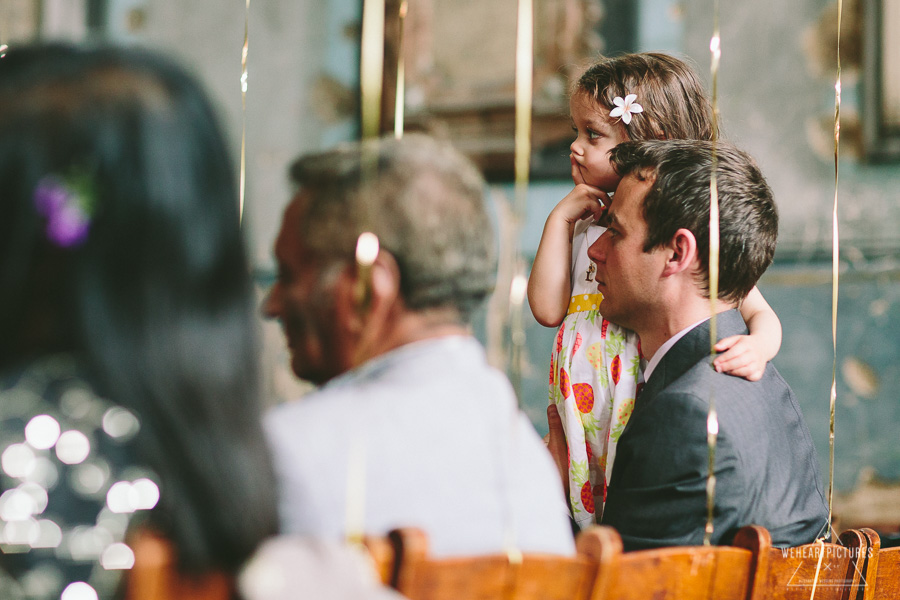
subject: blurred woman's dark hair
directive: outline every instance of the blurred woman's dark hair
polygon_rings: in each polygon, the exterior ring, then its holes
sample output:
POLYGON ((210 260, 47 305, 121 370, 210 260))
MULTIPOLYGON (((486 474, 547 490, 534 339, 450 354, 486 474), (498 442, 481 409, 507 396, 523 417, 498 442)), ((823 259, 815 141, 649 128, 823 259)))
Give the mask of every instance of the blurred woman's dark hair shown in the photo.
POLYGON ((87 365, 102 394, 138 415, 142 426, 134 444, 140 460, 160 477, 161 497, 150 521, 175 543, 183 570, 235 569, 277 525, 274 478, 259 421, 258 356, 252 287, 240 228, 234 170, 212 108, 197 81, 167 59, 141 50, 48 45, 10 49, 0 61, 0 371, 55 352, 71 353, 87 365), (91 201, 70 233, 51 231, 52 219, 37 197, 55 177, 78 183, 91 201))

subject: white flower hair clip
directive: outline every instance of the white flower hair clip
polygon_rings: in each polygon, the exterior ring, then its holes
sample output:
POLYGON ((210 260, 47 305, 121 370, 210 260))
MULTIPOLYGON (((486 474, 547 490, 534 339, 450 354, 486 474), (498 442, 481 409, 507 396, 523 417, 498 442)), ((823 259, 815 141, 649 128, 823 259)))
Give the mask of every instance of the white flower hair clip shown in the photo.
POLYGON ((613 101, 616 106, 609 113, 609 117, 621 117, 621 119, 626 125, 630 124, 633 114, 639 113, 643 111, 643 107, 635 101, 637 97, 635 94, 628 94, 623 100, 620 96, 615 97, 613 101))

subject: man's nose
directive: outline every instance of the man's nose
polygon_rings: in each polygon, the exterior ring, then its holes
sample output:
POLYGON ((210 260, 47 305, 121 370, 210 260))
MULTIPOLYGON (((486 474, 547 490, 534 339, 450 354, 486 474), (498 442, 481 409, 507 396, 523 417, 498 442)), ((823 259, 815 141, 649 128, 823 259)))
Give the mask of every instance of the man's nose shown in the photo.
POLYGON ((605 231, 588 249, 587 253, 589 258, 594 262, 599 264, 605 262, 605 251, 603 247, 604 241, 607 235, 605 231))

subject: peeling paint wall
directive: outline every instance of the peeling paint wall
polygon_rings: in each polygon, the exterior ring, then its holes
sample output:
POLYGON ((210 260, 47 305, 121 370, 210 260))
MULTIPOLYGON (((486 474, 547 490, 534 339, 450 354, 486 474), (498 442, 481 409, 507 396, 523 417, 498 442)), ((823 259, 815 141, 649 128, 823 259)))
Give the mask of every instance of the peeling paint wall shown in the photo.
MULTIPOLYGON (((255 263, 271 266, 271 243, 290 193, 286 172, 288 163, 301 152, 319 149, 355 135, 353 92, 358 60, 353 28, 358 10, 355 2, 319 2, 315 0, 284 0, 273 2, 250 2, 246 150, 247 158, 246 221, 255 263)), ((244 2, 148 0, 146 8, 148 19, 140 40, 171 52, 193 67, 209 88, 226 123, 235 160, 240 152, 242 111, 240 90, 241 58, 245 19, 244 2)))
MULTIPOLYGON (((722 55, 719 91, 725 136, 757 157, 775 192, 783 221, 777 263, 760 286, 783 321, 785 342, 775 363, 795 390, 811 428, 824 467, 827 471, 828 428, 827 415, 832 362, 830 263, 833 166, 831 129, 834 109, 833 39, 828 32, 834 16, 833 0, 721 0, 722 55)), ((844 270, 838 326, 838 398, 835 484, 839 490, 851 490, 862 473, 900 483, 900 454, 896 442, 900 408, 895 390, 900 388, 900 165, 868 165, 858 160, 860 94, 858 2, 846 0, 840 214, 844 270)), ((354 136, 358 1, 275 0, 251 5, 247 151, 248 159, 247 220, 255 261, 264 273, 271 268, 270 247, 289 191, 284 170, 299 152, 323 148, 354 136)), ((240 49, 243 38, 243 2, 146 0, 147 19, 138 39, 174 52, 194 67, 210 88, 226 121, 236 158, 240 143, 240 49)), ((641 49, 670 51, 692 59, 707 82, 712 18, 709 0, 641 0, 638 37, 641 49)), ((527 320, 529 347, 523 404, 539 428, 544 429, 547 362, 554 332, 527 320)), ((571 187, 566 181, 533 184, 522 244, 526 255, 534 253, 546 214, 571 187)), ((266 328, 268 359, 283 366, 284 350, 276 326, 266 328)), ((296 392, 282 366, 272 378, 269 394, 283 398, 296 392)))
MULTIPOLYGON (((836 2, 828 0, 798 0, 794 2, 724 0, 721 4, 722 62, 719 91, 726 136, 755 155, 773 188, 782 218, 777 260, 760 287, 784 325, 784 343, 775 363, 796 392, 810 427, 827 479, 828 459, 828 410, 832 365, 830 256, 834 189, 833 127, 836 56, 836 2)), ((868 476, 895 483, 895 504, 900 505, 900 450, 896 443, 900 411, 900 263, 900 164, 864 164, 860 145, 862 2, 844 1, 842 36, 842 87, 839 210, 842 268, 839 302, 835 463, 835 488, 847 492, 868 476)), ((712 21, 707 1, 685 0, 685 51, 699 60, 706 60, 712 21)), ((886 58, 900 62, 900 55, 886 58)))
MULTIPOLYGON (((746 2, 727 0, 721 2, 721 30, 723 50, 719 89, 725 136, 757 157, 777 196, 781 216, 780 249, 806 257, 831 247, 831 212, 834 190, 833 141, 836 3, 829 0, 799 0, 788 3, 765 0, 746 2)), ((840 207, 841 237, 848 258, 854 256, 854 248, 864 254, 896 253, 900 246, 900 165, 869 165, 859 162, 860 148, 860 2, 845 1, 842 34, 842 74, 840 207)), ((708 65, 708 45, 712 23, 708 1, 688 0, 685 5, 685 52, 703 65, 708 65)))

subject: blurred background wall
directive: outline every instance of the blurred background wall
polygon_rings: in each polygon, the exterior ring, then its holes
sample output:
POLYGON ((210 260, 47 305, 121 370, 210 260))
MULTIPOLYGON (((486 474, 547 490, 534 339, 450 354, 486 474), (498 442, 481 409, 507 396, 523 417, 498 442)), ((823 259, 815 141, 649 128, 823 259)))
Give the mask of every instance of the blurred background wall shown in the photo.
MULTIPOLYGON (((724 135, 757 157, 774 190, 782 216, 777 260, 759 286, 782 320, 785 341, 775 363, 796 392, 828 475, 828 411, 832 364, 831 311, 831 227, 834 180, 833 138, 836 10, 835 0, 721 0, 720 21, 723 53, 718 88, 724 135)), ((895 0, 845 0, 842 35, 843 92, 839 200, 842 278, 838 322, 836 465, 837 512, 848 526, 864 523, 888 530, 900 529, 900 446, 896 442, 900 418, 900 179, 899 2, 895 0)), ((291 195, 285 170, 295 156, 357 137, 361 0, 253 0, 250 5, 246 146, 247 178, 245 226, 262 296, 273 275, 271 247, 283 207, 291 195)), ((537 0, 535 36, 550 67, 539 59, 535 110, 546 116, 546 128, 536 120, 536 134, 550 140, 534 156, 535 182, 530 186, 520 245, 527 261, 533 258, 546 214, 572 187, 566 179, 567 140, 552 141, 565 120, 565 75, 599 52, 661 50, 689 59, 709 83, 709 41, 713 27, 712 0, 537 0)), ((239 0, 0 0, 0 43, 13 44, 37 37, 82 40, 108 39, 162 49, 177 56, 206 83, 225 122, 237 166, 242 134, 241 63, 246 3, 239 0)), ((441 79, 444 90, 469 89, 465 116, 479 115, 477 132, 492 131, 485 139, 507 153, 512 142, 502 125, 511 108, 500 97, 513 81, 515 0, 411 0, 409 28, 415 69, 441 79), (460 87, 467 70, 479 69, 492 85, 460 87), (430 17, 424 25, 411 14, 414 9, 430 17), (457 55, 437 51, 462 43, 457 55)), ((521 401, 539 430, 543 431, 549 351, 554 332, 537 326, 525 311, 527 348, 521 401)), ((300 395, 305 388, 290 375, 278 325, 263 324, 268 399, 273 403, 300 395)), ((492 172, 494 197, 513 197, 508 177, 501 168, 492 172)), ((411 86, 406 101, 412 115, 428 101, 426 91, 411 86)), ((470 131, 471 120, 443 120, 445 133, 470 131)))

